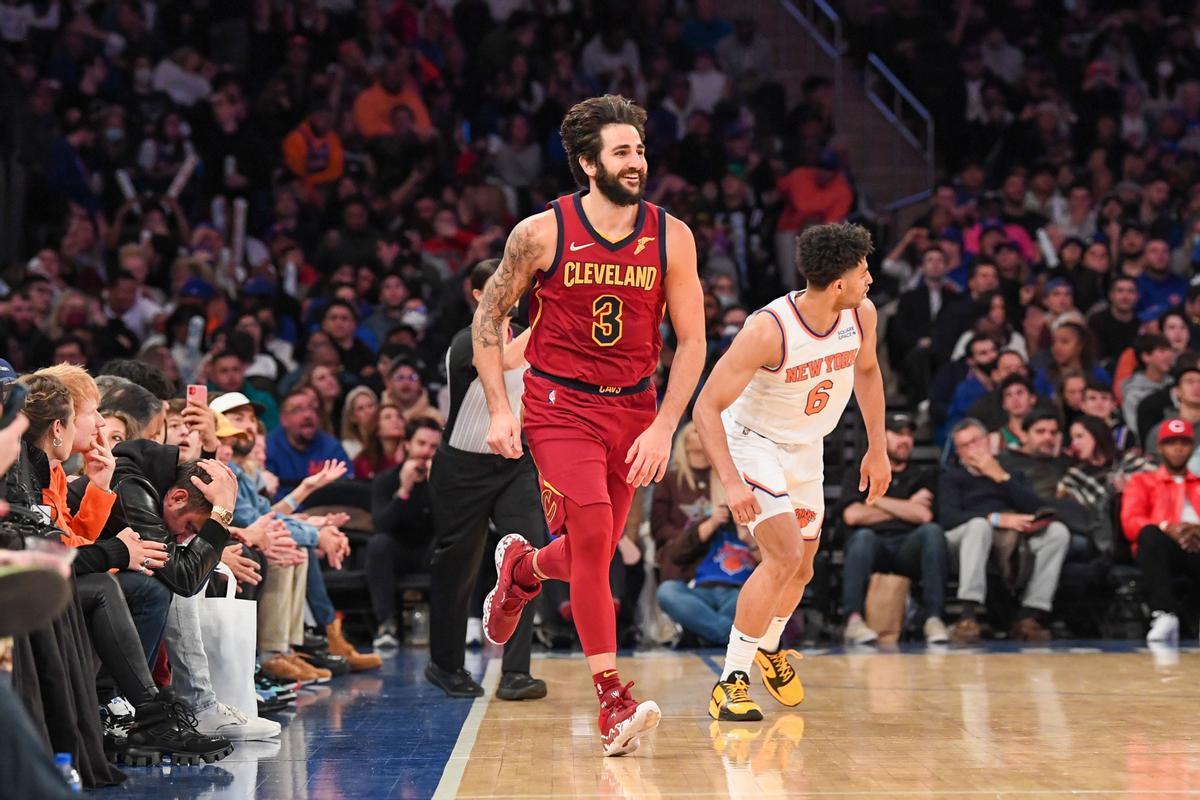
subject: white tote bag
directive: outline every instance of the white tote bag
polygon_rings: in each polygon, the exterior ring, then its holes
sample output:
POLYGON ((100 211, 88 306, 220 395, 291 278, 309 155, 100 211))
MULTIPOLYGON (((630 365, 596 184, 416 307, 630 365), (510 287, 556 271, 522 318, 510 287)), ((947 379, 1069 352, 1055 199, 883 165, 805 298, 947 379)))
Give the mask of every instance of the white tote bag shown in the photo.
POLYGON ((198 605, 203 646, 208 658, 209 671, 214 692, 218 700, 239 710, 252 720, 257 718, 257 696, 254 683, 257 625, 257 605, 255 601, 235 598, 237 582, 225 564, 218 564, 215 570, 224 573, 228 579, 226 597, 205 597, 198 605))

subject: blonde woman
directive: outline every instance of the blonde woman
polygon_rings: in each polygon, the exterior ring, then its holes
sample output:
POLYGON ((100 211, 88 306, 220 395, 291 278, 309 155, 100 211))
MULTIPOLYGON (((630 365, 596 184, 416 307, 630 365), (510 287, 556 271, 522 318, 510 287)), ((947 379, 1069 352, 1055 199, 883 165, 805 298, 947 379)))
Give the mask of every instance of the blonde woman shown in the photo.
POLYGON ((692 423, 687 423, 676 437, 670 468, 660 485, 655 489, 651 514, 651 531, 656 543, 660 582, 656 597, 664 612, 688 632, 714 645, 728 640, 740 587, 757 563, 753 550, 739 535, 726 506, 720 503, 720 483, 711 481, 711 466, 692 423))
POLYGON ((378 397, 373 390, 366 386, 357 386, 348 393, 343 404, 340 431, 343 446, 351 460, 356 459, 363 451, 374 434, 376 417, 379 405, 378 397))

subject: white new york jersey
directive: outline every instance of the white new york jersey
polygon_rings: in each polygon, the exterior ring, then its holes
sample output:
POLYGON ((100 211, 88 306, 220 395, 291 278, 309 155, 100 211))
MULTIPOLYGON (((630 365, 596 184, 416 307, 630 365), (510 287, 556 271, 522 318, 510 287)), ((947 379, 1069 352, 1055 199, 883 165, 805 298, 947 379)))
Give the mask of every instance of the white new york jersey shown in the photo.
POLYGON ((803 292, 794 292, 777 299, 757 312, 772 316, 783 334, 781 360, 775 368, 760 368, 727 413, 733 421, 778 444, 817 443, 836 428, 853 390, 855 360, 864 339, 857 309, 842 311, 832 327, 826 332, 812 331, 801 317, 795 301, 803 292))

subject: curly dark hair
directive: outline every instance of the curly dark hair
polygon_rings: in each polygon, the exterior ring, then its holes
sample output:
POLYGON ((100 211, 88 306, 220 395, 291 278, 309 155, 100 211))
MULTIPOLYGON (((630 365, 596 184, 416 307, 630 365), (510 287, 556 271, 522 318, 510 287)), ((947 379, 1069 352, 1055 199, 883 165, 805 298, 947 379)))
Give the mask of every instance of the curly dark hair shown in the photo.
POLYGON ((580 155, 593 163, 597 163, 602 149, 601 131, 604 126, 611 124, 628 124, 636 128, 640 137, 644 140, 647 112, 632 101, 618 95, 607 94, 584 100, 574 105, 565 116, 560 128, 560 134, 572 175, 579 186, 585 188, 589 186, 589 180, 579 163, 580 155))
POLYGON ((873 251, 870 234, 864 227, 851 223, 835 223, 810 227, 796 239, 796 265, 810 287, 822 290, 856 266, 873 251))

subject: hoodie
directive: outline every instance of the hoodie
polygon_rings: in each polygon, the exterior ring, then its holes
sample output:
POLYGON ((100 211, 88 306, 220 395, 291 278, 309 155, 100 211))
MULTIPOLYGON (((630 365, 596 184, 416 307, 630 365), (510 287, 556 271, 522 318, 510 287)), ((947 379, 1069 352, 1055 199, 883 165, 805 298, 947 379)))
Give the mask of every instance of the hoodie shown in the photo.
MULTIPOLYGON (((202 588, 230 540, 229 530, 213 519, 207 520, 193 540, 185 544, 178 543, 167 528, 162 515, 163 497, 175 486, 179 460, 178 448, 145 440, 121 442, 112 450, 117 459, 112 485, 117 498, 101 538, 111 538, 128 526, 145 538, 167 544, 168 562, 153 574, 175 593, 184 596, 192 596, 202 588)), ((80 479, 70 485, 70 498, 76 502, 83 497, 85 479, 80 479)))

